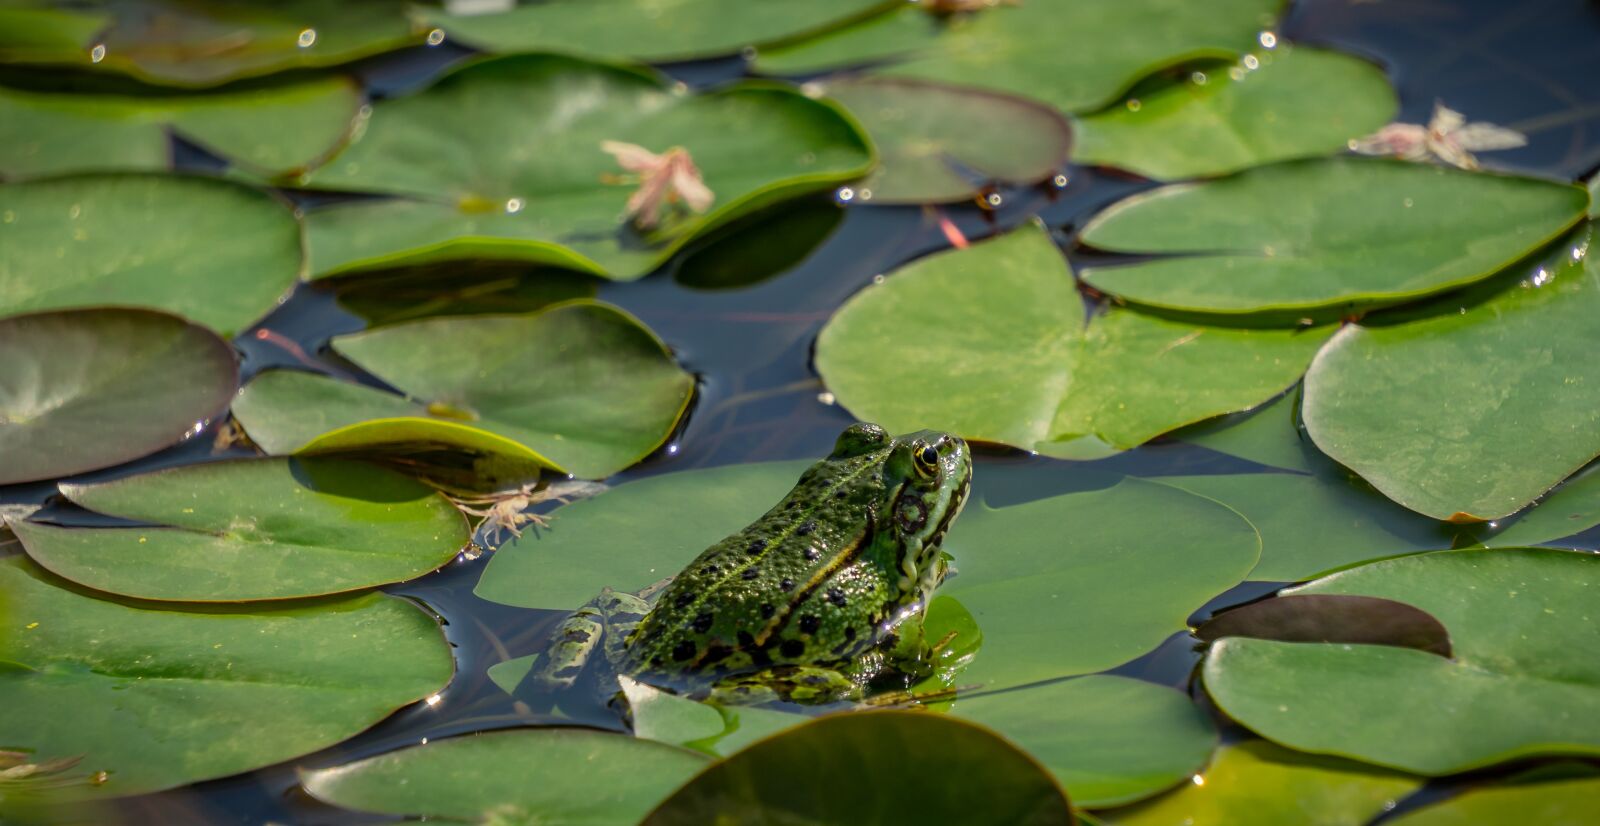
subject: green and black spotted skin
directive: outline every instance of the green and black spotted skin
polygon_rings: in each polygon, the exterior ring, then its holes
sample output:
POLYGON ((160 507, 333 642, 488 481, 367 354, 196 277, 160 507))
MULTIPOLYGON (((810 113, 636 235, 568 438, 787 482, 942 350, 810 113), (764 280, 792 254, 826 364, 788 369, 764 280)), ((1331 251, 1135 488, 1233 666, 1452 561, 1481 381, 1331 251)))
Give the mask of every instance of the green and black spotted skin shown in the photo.
POLYGON ((752 525, 705 550, 669 583, 627 640, 617 670, 647 682, 671 684, 756 671, 774 666, 801 665, 846 670, 865 652, 883 642, 908 620, 919 627, 927 601, 945 573, 939 545, 970 489, 971 465, 968 447, 959 437, 927 430, 893 439, 878 425, 859 423, 844 430, 831 454, 808 469, 785 498, 752 525))

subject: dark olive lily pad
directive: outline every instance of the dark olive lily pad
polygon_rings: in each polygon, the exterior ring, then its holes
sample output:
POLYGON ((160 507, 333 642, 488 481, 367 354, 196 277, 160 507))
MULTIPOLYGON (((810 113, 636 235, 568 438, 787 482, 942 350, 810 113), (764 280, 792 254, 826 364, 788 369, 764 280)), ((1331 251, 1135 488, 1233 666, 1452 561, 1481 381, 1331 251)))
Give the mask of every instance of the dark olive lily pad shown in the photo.
POLYGON ((810 74, 858 66, 872 66, 872 74, 968 85, 1032 97, 1069 113, 1095 109, 1110 103, 1137 80, 1159 69, 1202 58, 1234 59, 1255 46, 1258 31, 1271 27, 1282 5, 1278 0, 1221 0, 1202 5, 1158 0, 1092 0, 1068 3, 1039 1, 1004 4, 943 20, 912 3, 869 21, 778 49, 763 51, 756 65, 764 73, 810 74))
POLYGON ((1146 81, 1130 91, 1127 97, 1102 111, 1084 115, 1075 122, 1078 139, 1074 160, 1126 169, 1154 179, 1166 180, 1222 174, 1270 162, 1339 152, 1352 139, 1374 132, 1391 120, 1397 108, 1396 95, 1380 68, 1360 58, 1311 48, 1282 46, 1247 56, 1241 62, 1205 64, 1146 81))
POLYGON ((304 180, 309 187, 391 194, 395 198, 338 203, 310 212, 307 229, 313 270, 321 276, 391 265, 477 258, 511 259, 566 267, 620 279, 634 279, 652 270, 694 235, 763 205, 806 191, 830 188, 866 172, 874 158, 869 142, 835 106, 774 85, 745 84, 699 95, 678 94, 652 74, 546 55, 499 58, 470 64, 415 95, 379 102, 366 126, 343 153, 304 180), (631 142, 657 154, 679 145, 688 151, 716 199, 708 213, 698 216, 675 210, 660 227, 642 233, 624 218, 625 204, 638 185, 621 181, 622 168, 600 147, 603 141, 631 142))
POLYGON ((1220 613, 1195 629, 1194 635, 1203 641, 1212 642, 1225 637, 1237 636, 1293 642, 1350 643, 1407 647, 1449 658, 1451 650, 1448 632, 1438 620, 1424 611, 1404 603, 1373 597, 1336 594, 1291 594, 1255 602, 1220 613))
POLYGON ((534 312, 564 301, 594 297, 599 279, 563 270, 538 268, 512 262, 478 261, 452 265, 407 268, 366 277, 353 276, 319 284, 332 286, 340 307, 364 319, 372 327, 438 316, 456 316, 534 312))
POLYGON ((34 177, 81 171, 168 170, 172 161, 171 134, 175 134, 249 170, 276 177, 305 170, 333 152, 354 127, 362 99, 360 89, 348 79, 331 78, 296 84, 206 95, 166 97, 119 95, 43 94, 11 90, 0 91, 0 178, 34 177))
POLYGON ((423 21, 442 27, 449 37, 493 53, 550 51, 617 59, 657 62, 713 57, 737 52, 745 48, 823 31, 893 5, 895 0, 721 0, 680 0, 665 6, 645 0, 555 0, 514 6, 500 13, 468 14, 423 11, 419 16, 423 21))
MULTIPOLYGON (((938 594, 956 598, 972 616, 983 637, 982 647, 956 683, 1015 686, 1050 678, 1096 672, 1137 657, 1185 627, 1186 616, 1212 596, 1238 583, 1256 562, 1260 543, 1251 525, 1223 505, 1160 484, 1128 479, 1107 488, 1004 507, 990 506, 982 491, 1013 476, 1003 467, 980 466, 974 476, 978 490, 944 543, 960 573, 942 585, 938 594)), ((496 553, 476 590, 485 599, 523 607, 573 610, 604 587, 635 591, 679 570, 704 548, 751 523, 791 489, 806 463, 784 462, 685 472, 631 482, 555 511, 550 528, 496 553)))
POLYGON ((179 314, 228 336, 262 316, 299 276, 301 265, 301 228, 287 204, 263 192, 226 182, 194 177, 126 174, 85 176, 0 185, 0 315, 38 310, 111 304, 153 307, 179 314))
POLYGON ((1222 413, 1247 409, 1278 394, 1297 379, 1331 329, 1288 330, 1228 328, 1159 318, 1113 307, 1084 324, 1084 309, 1065 261, 1043 229, 1028 227, 983 243, 916 261, 856 296, 836 313, 817 339, 816 365, 830 391, 855 415, 901 432, 928 427, 953 431, 969 439, 1005 444, 1055 455, 1072 456, 1085 440, 1125 450, 1172 429, 1222 413))
POLYGON ((0 319, 0 472, 0 485, 64 476, 126 462, 179 442, 198 425, 223 412, 238 385, 238 364, 233 348, 211 332, 164 313, 130 309, 86 309, 27 314, 0 319))
POLYGON ((1519 548, 1436 552, 1382 561, 1343 571, 1287 592, 1291 594, 1353 594, 1402 601, 1430 613, 1448 629, 1454 648, 1454 660, 1412 649, 1382 645, 1299 643, 1232 637, 1214 643, 1204 665, 1205 688, 1224 713, 1273 741, 1304 751, 1343 756, 1428 775, 1451 774, 1519 757, 1548 754, 1600 755, 1600 616, 1593 611, 1593 594, 1600 581, 1600 556, 1552 549, 1519 548))
POLYGON ((285 372, 268 373, 250 383, 235 406, 235 414, 254 440, 272 452, 331 452, 428 442, 522 459, 587 478, 603 478, 636 462, 664 443, 684 411, 693 389, 693 378, 677 365, 661 341, 628 314, 605 304, 583 300, 560 304, 530 315, 424 319, 334 339, 334 349, 406 394, 406 398, 324 377, 285 372))
POLYGON ((1211 764, 1184 786, 1163 797, 1133 807, 1098 815, 1105 823, 1120 826, 1191 826, 1195 824, 1229 824, 1233 826, 1276 826, 1289 823, 1317 826, 1358 826, 1383 813, 1422 784, 1419 778, 1339 759, 1295 752, 1255 739, 1220 749, 1211 764))
POLYGON ((336 767, 301 771, 301 784, 314 798, 346 808, 364 811, 512 824, 551 823, 592 826, 635 822, 705 764, 707 758, 690 751, 622 735, 579 729, 548 728, 488 732, 434 741, 336 767))
POLYGON ((857 117, 880 150, 880 165, 856 187, 860 200, 873 203, 912 203, 957 201, 973 197, 994 184, 1031 184, 1047 179, 1066 163, 1073 133, 1066 120, 1052 108, 1024 98, 984 90, 902 78, 864 78, 829 81, 826 92, 857 117))
POLYGON ((466 522, 450 503, 430 488, 391 471, 359 463, 307 458, 233 461, 184 466, 98 484, 60 486, 64 495, 79 505, 106 514, 159 526, 74 528, 19 521, 13 527, 31 557, 56 574, 101 591, 145 599, 213 602, 292 598, 347 591, 413 578, 443 565, 471 540, 466 522))
POLYGON ((108 773, 104 783, 73 788, 68 794, 119 796, 158 790, 274 764, 333 745, 369 727, 400 707, 441 690, 452 674, 451 654, 434 621, 408 602, 378 594, 260 607, 195 606, 191 611, 93 593, 54 578, 20 555, 0 560, 0 706, 7 746, 42 755, 81 755, 83 770, 108 773))
POLYGON ((235 79, 292 69, 335 65, 423 41, 427 31, 408 20, 403 0, 346 0, 334 4, 315 0, 285 0, 268 4, 244 4, 212 0, 152 0, 137 3, 108 0, 81 3, 64 0, 44 0, 37 9, 8 10, 0 20, 0 63, 60 65, 125 73, 151 83, 190 87, 211 86, 235 79))
POLYGON ((1591 822, 1600 810, 1600 778, 1531 783, 1512 783, 1468 789, 1459 795, 1406 813, 1385 822, 1394 826, 1478 826, 1482 824, 1538 823, 1553 826, 1582 826, 1591 822))
POLYGON ((936 715, 907 711, 880 711, 843 714, 821 718, 781 733, 711 765, 667 799, 642 821, 643 826, 666 826, 715 822, 851 823, 866 826, 898 823, 1069 825, 1075 822, 1065 794, 1036 762, 987 729, 936 715), (929 778, 960 778, 960 782, 931 782, 929 778))
POLYGON ((1590 356, 1600 345, 1600 331, 1592 322, 1600 310, 1600 256, 1582 254, 1590 242, 1586 231, 1557 247, 1552 260, 1482 303, 1403 324, 1347 326, 1327 344, 1307 373, 1302 418, 1319 448, 1404 506, 1434 518, 1460 522, 1493 520, 1521 509, 1600 453, 1600 368, 1590 356))
POLYGON ((1178 310, 1224 313, 1293 311, 1392 304, 1479 281, 1556 238, 1582 218, 1587 196, 1579 187, 1534 179, 1472 172, 1389 159, 1340 157, 1288 162, 1250 169, 1222 180, 1169 186, 1125 199, 1097 215, 1081 232, 1082 242, 1105 250, 1158 256, 1139 263, 1085 269, 1082 280, 1100 290, 1136 303, 1178 310))

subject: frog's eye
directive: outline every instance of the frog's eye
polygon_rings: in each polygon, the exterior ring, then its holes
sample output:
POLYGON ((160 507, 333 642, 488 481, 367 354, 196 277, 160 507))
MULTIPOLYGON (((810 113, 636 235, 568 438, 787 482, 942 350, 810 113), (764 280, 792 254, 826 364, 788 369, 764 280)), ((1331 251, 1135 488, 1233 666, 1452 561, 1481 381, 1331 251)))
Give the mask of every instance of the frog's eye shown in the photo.
POLYGON ((937 451, 933 446, 924 444, 914 450, 914 460, 917 472, 924 477, 931 477, 935 475, 938 469, 938 462, 939 456, 937 451))

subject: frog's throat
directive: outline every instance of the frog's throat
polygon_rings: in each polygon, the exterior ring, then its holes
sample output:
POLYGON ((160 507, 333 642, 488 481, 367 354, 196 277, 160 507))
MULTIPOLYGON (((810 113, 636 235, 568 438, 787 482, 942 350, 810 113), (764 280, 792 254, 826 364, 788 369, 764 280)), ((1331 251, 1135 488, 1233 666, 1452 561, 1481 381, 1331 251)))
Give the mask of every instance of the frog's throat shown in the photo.
POLYGON ((963 509, 971 488, 971 475, 969 471, 958 488, 953 494, 939 521, 926 540, 920 543, 905 542, 903 555, 899 561, 902 578, 900 585, 903 591, 907 591, 920 581, 922 574, 926 573, 934 564, 943 539, 951 525, 963 509))

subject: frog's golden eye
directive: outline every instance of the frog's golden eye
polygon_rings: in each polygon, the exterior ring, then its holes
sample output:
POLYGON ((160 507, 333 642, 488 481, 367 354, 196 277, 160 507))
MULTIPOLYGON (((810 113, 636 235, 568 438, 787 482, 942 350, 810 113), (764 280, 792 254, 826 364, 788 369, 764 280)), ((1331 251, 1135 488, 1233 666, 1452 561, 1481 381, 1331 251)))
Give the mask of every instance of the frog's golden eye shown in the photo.
POLYGON ((914 459, 916 468, 919 474, 925 477, 934 476, 938 468, 938 451, 933 447, 925 444, 914 450, 914 459))

